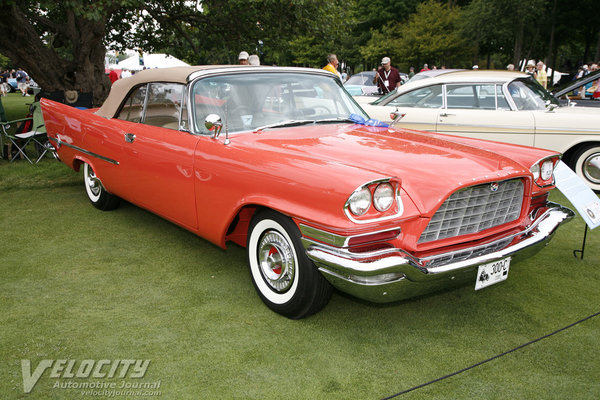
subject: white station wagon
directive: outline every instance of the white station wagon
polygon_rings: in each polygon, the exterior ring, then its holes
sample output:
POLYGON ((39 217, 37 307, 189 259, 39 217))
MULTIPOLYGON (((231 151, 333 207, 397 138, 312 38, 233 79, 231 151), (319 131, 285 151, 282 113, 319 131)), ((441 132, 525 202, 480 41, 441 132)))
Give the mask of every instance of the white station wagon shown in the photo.
POLYGON ((485 139, 549 149, 563 153, 563 159, 595 192, 600 192, 600 108, 560 106, 559 101, 527 74, 509 71, 466 71, 450 72, 430 78, 407 83, 391 93, 372 102, 372 98, 355 97, 369 116, 389 123, 396 114, 394 126, 485 139))

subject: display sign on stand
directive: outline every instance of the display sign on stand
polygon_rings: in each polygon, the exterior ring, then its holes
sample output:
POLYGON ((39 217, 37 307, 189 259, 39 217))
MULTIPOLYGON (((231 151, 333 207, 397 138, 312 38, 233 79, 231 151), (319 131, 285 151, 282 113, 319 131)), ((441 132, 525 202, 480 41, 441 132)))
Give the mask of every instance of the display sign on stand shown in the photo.
POLYGON ((579 252, 583 260, 588 228, 593 229, 600 226, 600 199, 580 177, 567 166, 564 162, 560 161, 554 171, 556 187, 560 190, 576 209, 586 223, 585 228, 583 241, 581 249, 573 251, 575 258, 579 252))

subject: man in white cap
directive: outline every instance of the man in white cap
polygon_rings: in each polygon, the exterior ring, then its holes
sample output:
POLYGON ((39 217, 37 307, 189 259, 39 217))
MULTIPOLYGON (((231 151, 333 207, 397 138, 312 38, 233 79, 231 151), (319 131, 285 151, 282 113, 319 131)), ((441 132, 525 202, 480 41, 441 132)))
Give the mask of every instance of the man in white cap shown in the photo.
POLYGON ((401 85, 401 80, 399 72, 396 68, 391 66, 391 61, 389 57, 384 57, 381 62, 381 66, 376 73, 373 82, 378 86, 380 93, 385 94, 390 92, 401 85))
POLYGON ((248 61, 249 55, 246 51, 243 51, 239 53, 238 60, 240 65, 248 65, 248 61))

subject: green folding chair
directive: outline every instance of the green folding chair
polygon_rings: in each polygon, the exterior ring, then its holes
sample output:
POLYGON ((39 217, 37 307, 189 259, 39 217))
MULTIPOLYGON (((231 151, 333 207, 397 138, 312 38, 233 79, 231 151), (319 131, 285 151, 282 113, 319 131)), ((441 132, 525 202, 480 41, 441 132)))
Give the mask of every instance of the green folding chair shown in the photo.
POLYGON ((39 162, 44 156, 49 149, 46 145, 47 139, 47 134, 40 103, 36 102, 31 105, 31 116, 26 118, 5 122, 0 122, 3 135, 8 141, 9 147, 7 156, 12 163, 18 157, 24 158, 32 164, 35 162, 26 154, 26 147, 33 142, 38 153, 35 163, 39 162), (10 126, 20 123, 24 123, 26 121, 32 121, 31 130, 21 133, 11 133, 10 126), (17 148, 17 153, 11 157, 11 147, 17 148))

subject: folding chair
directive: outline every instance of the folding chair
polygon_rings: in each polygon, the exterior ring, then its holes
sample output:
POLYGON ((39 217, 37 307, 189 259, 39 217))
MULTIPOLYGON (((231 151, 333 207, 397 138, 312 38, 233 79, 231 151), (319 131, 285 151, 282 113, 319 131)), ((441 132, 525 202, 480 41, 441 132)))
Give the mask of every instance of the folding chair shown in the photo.
POLYGON ((37 102, 32 104, 31 109, 31 116, 21 119, 5 122, 0 122, 4 136, 9 140, 8 157, 12 163, 18 156, 27 159, 31 164, 35 163, 30 159, 25 150, 28 144, 33 142, 38 151, 38 155, 35 164, 41 160, 48 150, 45 144, 47 140, 47 134, 40 104, 37 102), (26 132, 12 134, 9 129, 11 125, 22 122, 26 123, 30 121, 30 130, 26 132), (11 145, 17 149, 17 153, 11 157, 11 145))

